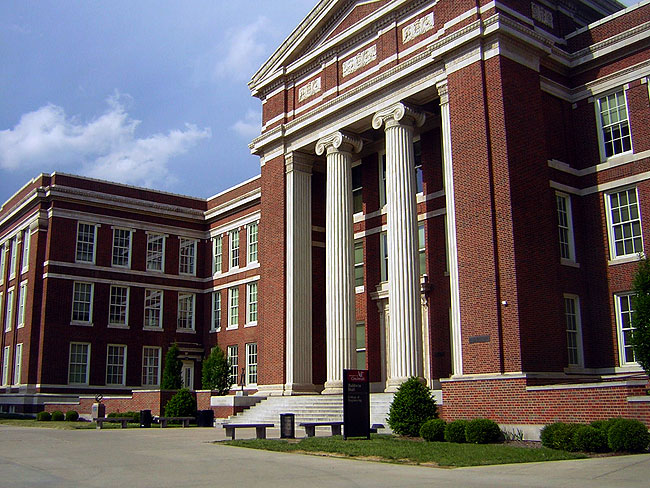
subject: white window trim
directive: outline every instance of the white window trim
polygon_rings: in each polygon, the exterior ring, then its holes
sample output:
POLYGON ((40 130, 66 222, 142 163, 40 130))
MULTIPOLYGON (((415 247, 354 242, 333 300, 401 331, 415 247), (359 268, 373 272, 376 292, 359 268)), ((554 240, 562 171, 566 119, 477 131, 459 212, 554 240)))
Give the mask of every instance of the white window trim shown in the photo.
POLYGON ((252 387, 256 387, 258 383, 259 379, 259 350, 257 341, 252 343, 245 343, 245 349, 246 359, 245 357, 246 365, 246 376, 245 374, 246 382, 246 386, 252 387), (254 344, 255 346, 255 352, 256 362, 254 363, 256 367, 256 373, 257 381, 253 382, 249 382, 250 371, 250 367, 253 363, 249 363, 249 346, 252 346, 254 344))
POLYGON ((29 255, 31 251, 30 249, 31 245, 31 236, 29 227, 24 231, 23 238, 23 244, 21 266, 21 274, 28 272, 29 268, 29 255))
POLYGON ((17 268, 17 263, 18 259, 17 254, 18 242, 18 238, 17 236, 10 240, 11 244, 10 249, 9 263, 10 269, 9 281, 13 280, 16 276, 17 268))
MULTIPOLYGON (((560 258, 562 265, 574 266, 577 264, 576 257, 574 233, 574 226, 572 214, 572 200, 570 195, 562 192, 556 191, 556 220, 558 215, 557 202, 557 198, 565 198, 568 227, 568 237, 569 241, 568 243, 570 258, 560 258)), ((559 244, 559 235, 558 237, 558 246, 559 244)), ((558 230, 559 228, 559 220, 558 222, 558 230)))
POLYGON ((160 386, 161 378, 161 372, 162 360, 161 347, 157 346, 142 346, 142 372, 144 372, 145 366, 145 350, 147 349, 156 350, 157 354, 157 376, 155 384, 145 384, 141 374, 141 386, 147 387, 151 387, 160 386))
POLYGON ((74 280, 72 290, 72 296, 71 319, 71 325, 93 326, 93 319, 94 297, 94 283, 91 282, 75 281, 74 280), (90 285, 91 289, 90 296, 89 321, 84 321, 74 320, 74 291, 76 283, 90 285))
POLYGON ((379 195, 379 208, 382 212, 384 210, 387 204, 387 178, 384 184, 382 184, 382 160, 386 155, 385 149, 383 149, 378 152, 378 173, 379 195))
POLYGON ((642 215, 637 186, 626 186, 604 193, 603 193, 605 205, 607 229, 609 249, 610 260, 609 264, 637 261, 641 259, 645 248, 643 240, 643 224, 642 215), (638 208, 640 225, 641 225, 641 238, 642 248, 641 252, 619 256, 615 256, 615 247, 612 217, 611 199, 610 196, 615 193, 619 193, 633 188, 636 192, 636 199, 638 208))
POLYGON ((594 104, 596 115, 596 119, 598 131, 598 138, 601 163, 609 162, 624 155, 630 154, 634 152, 634 146, 632 138, 632 130, 630 120, 630 115, 627 97, 627 85, 626 85, 594 96, 594 104), (600 101, 602 98, 618 92, 622 91, 626 106, 627 120, 630 133, 630 150, 608 157, 607 158, 604 143, 604 137, 600 109, 600 101))
POLYGON ((211 299, 211 305, 212 303, 211 312, 211 323, 210 332, 221 332, 221 323, 222 307, 221 290, 216 290, 212 292, 211 299), (215 322, 215 307, 216 297, 219 297, 219 315, 218 313, 219 321, 218 327, 215 322))
MULTIPOLYGON (((77 235, 75 241, 75 263, 96 264, 97 239, 97 230, 100 225, 98 224, 82 221, 77 221, 77 235), (93 247, 92 261, 82 261, 77 259, 77 249, 79 233, 79 227, 81 224, 91 226, 94 228, 93 247)), ((112 261, 112 254, 111 259, 112 261)))
POLYGON ((132 256, 133 238, 134 230, 132 229, 121 227, 112 227, 113 231, 111 246, 111 267, 129 269, 131 268, 132 256), (123 265, 114 264, 113 260, 115 247, 115 232, 119 230, 120 231, 125 231, 129 232, 129 246, 128 251, 127 264, 123 265))
POLYGON ((6 255, 6 242, 4 242, 0 244, 0 285, 4 284, 6 267, 5 265, 6 255))
POLYGON ((250 299, 250 291, 252 286, 254 285, 257 287, 256 294, 256 315, 259 319, 259 288, 258 281, 254 281, 246 284, 246 321, 244 325, 246 327, 250 327, 257 326, 258 320, 250 321, 250 315, 251 311, 250 308, 251 304, 250 299))
POLYGON ((229 270, 238 270, 241 265, 241 232, 239 228, 230 231, 228 240, 229 246, 229 270), (237 265, 233 265, 234 257, 234 252, 235 248, 233 244, 234 242, 233 235, 237 233, 237 265))
POLYGON ((158 273, 165 274, 165 258, 166 254, 165 252, 167 235, 165 234, 153 232, 146 232, 147 237, 145 263, 145 267, 146 271, 154 273, 158 273), (160 270, 149 268, 148 262, 149 262, 148 256, 149 250, 149 238, 157 238, 162 236, 162 247, 161 266, 160 270))
POLYGON ((177 303, 177 314, 176 331, 180 333, 195 333, 196 313, 196 293, 179 293, 177 303), (191 297, 191 305, 192 309, 191 318, 191 328, 180 328, 179 323, 181 310, 180 309, 181 300, 187 297, 191 297))
MULTIPOLYGON (((363 198, 362 201, 362 210, 357 212, 353 212, 353 217, 361 218, 364 214, 363 209, 363 198)), ((361 158, 356 160, 351 163, 351 168, 355 168, 359 166, 361 166, 362 162, 361 158)), ((354 195, 354 188, 352 188, 352 195, 354 195)), ((363 194, 363 184, 362 184, 361 188, 363 194)), ((354 205, 353 203, 352 210, 354 210, 354 205)), ((351 179, 351 183, 352 185, 352 181, 351 179)), ((362 182, 363 183, 363 179, 362 182)))
POLYGON ((5 346, 3 349, 3 355, 2 382, 2 386, 9 386, 9 373, 11 362, 10 363, 11 351, 11 346, 5 346))
MULTIPOLYGON (((574 300, 576 315, 576 334, 577 346, 578 364, 569 364, 568 369, 580 369, 584 368, 584 352, 582 328, 582 321, 581 314, 580 299, 578 295, 565 293, 563 296, 564 299, 569 299, 574 300)), ((565 321, 565 330, 568 332, 566 328, 566 306, 564 315, 565 321)), ((567 345, 567 358, 568 356, 568 343, 567 345)))
POLYGON ((233 385, 237 385, 239 380, 239 349, 238 344, 232 344, 227 346, 226 351, 227 358, 229 366, 229 376, 232 380, 232 367, 235 366, 235 370, 234 379, 231 386, 233 385), (234 352, 237 353, 233 355, 230 355, 231 348, 234 348, 234 352), (231 363, 231 359, 235 358, 234 364, 231 363))
POLYGON ((384 231, 379 234, 380 240, 380 251, 379 255, 380 261, 380 277, 381 283, 387 283, 389 278, 388 273, 388 264, 387 259, 384 259, 384 255, 388 253, 387 233, 384 231), (385 275, 387 279, 385 280, 381 280, 381 275, 385 275))
POLYGON ((247 224, 246 230, 247 240, 247 259, 246 263, 247 267, 250 263, 255 263, 259 262, 259 220, 251 223, 247 224), (254 242, 257 246, 255 259, 251 259, 251 247, 253 243, 251 240, 251 228, 255 225, 257 230, 256 234, 257 240, 254 242))
POLYGON ((198 242, 196 239, 179 236, 179 274, 186 276, 196 276, 197 266, 197 258, 198 242), (191 265, 191 271, 187 272, 181 271, 181 251, 183 247, 183 242, 188 242, 192 244, 193 248, 193 259, 191 265))
POLYGON ((164 307, 164 290, 160 289, 146 288, 144 294, 143 315, 143 319, 144 323, 143 326, 143 330, 154 331, 163 331, 163 323, 164 313, 163 315, 164 307), (159 326, 151 326, 146 324, 146 310, 147 292, 160 292, 160 305, 159 326))
POLYGON ((5 316, 4 331, 7 332, 11 331, 15 317, 14 303, 15 287, 13 286, 7 289, 7 296, 5 310, 5 316))
POLYGON ((106 349, 106 359, 105 382, 106 386, 126 386, 127 367, 128 361, 127 359, 128 349, 127 345, 123 344, 116 344, 108 343, 106 349), (124 354, 123 353, 122 374, 122 383, 108 383, 108 371, 109 365, 108 361, 109 355, 109 347, 116 347, 123 348, 124 354))
POLYGON ((89 383, 90 368, 91 362, 91 344, 83 342, 71 342, 69 346, 68 369, 67 384, 72 385, 88 385, 89 383), (83 345, 87 346, 87 354, 86 373, 86 377, 84 383, 76 383, 70 382, 71 351, 73 345, 83 345))
POLYGON ((27 283, 26 279, 25 281, 21 282, 19 287, 17 305, 18 309, 17 322, 17 328, 23 328, 25 324, 26 310, 27 283))
POLYGON ((17 343, 15 347, 14 359, 13 384, 15 386, 21 385, 22 373, 22 363, 23 347, 23 343, 17 343))
POLYGON ((239 328, 239 302, 240 304, 239 295, 239 287, 232 287, 228 289, 228 321, 227 330, 233 330, 239 328), (237 292, 237 323, 232 323, 232 296, 235 289, 237 292))
POLYGON ((631 296, 635 294, 632 292, 623 292, 614 294, 615 312, 616 326, 618 349, 619 366, 622 367, 639 366, 639 362, 625 362, 625 347, 621 319, 621 312, 619 300, 619 297, 624 296, 631 296))
POLYGON ((129 323, 130 287, 128 286, 116 285, 112 285, 109 290, 109 306, 108 323, 107 327, 112 328, 129 329, 129 323), (126 302, 125 319, 125 323, 117 323, 111 322, 110 312, 110 308, 112 305, 111 301, 112 291, 113 288, 119 288, 126 289, 126 302))
POLYGON ((220 275, 223 271, 223 235, 221 234, 213 237, 212 255, 213 259, 213 275, 220 275), (219 255, 219 260, 217 260, 217 241, 219 241, 221 249, 219 255), (217 261, 219 265, 217 270, 217 261))

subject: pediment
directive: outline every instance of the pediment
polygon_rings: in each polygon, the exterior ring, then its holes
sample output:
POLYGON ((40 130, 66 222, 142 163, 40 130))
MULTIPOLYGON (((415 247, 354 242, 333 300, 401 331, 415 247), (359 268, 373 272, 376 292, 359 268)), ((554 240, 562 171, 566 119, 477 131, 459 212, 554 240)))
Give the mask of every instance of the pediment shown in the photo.
POLYGON ((320 51, 326 46, 336 43, 337 38, 343 33, 363 23, 392 1, 390 0, 321 0, 268 60, 262 66, 252 78, 249 86, 254 93, 266 84, 267 80, 275 79, 275 74, 279 72, 286 72, 286 68, 298 61, 320 51))

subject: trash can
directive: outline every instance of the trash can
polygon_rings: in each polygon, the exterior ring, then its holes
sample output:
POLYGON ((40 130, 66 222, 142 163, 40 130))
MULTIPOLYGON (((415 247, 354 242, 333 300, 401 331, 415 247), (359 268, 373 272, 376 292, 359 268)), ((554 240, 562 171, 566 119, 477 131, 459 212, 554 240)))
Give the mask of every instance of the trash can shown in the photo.
POLYGON ((280 414, 280 438, 288 438, 292 439, 295 438, 295 414, 291 413, 287 413, 283 414, 280 414))
POLYGON ((152 417, 151 410, 140 410, 140 427, 143 428, 150 428, 152 423, 152 417))
POLYGON ((197 411, 197 427, 213 427, 214 423, 214 411, 209 409, 207 410, 201 410, 197 411))

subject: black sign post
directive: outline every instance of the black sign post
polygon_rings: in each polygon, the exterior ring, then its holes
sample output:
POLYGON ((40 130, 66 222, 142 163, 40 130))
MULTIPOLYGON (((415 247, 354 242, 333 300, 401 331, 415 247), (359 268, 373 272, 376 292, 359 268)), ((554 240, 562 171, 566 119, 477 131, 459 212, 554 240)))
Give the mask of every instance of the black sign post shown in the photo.
POLYGON ((365 437, 370 440, 370 409, 369 386, 369 379, 368 370, 346 370, 343 371, 343 395, 344 433, 343 438, 354 437, 365 437))

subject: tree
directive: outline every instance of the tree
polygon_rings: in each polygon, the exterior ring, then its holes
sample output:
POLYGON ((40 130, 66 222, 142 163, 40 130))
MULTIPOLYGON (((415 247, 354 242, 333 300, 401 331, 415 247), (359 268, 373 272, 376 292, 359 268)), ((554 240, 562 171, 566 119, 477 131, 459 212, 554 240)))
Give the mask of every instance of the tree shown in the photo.
POLYGON ((165 362, 161 386, 161 389, 166 390, 179 390, 182 386, 182 376, 181 378, 182 362, 178 357, 180 350, 175 342, 168 350, 165 358, 165 362))
POLYGON ((636 360, 647 373, 650 373, 650 261, 648 257, 644 257, 639 263, 636 273, 634 277, 633 288, 635 295, 633 298, 633 306, 634 312, 632 320, 634 328, 631 341, 633 348, 636 360))
POLYGON ((230 367, 225 353, 219 346, 215 346, 212 350, 209 356, 204 360, 202 368, 202 385, 203 389, 212 390, 216 390, 219 395, 226 395, 229 391, 231 386, 230 373, 230 367))
POLYGON ((414 436, 418 436, 422 425, 427 421, 437 417, 437 407, 430 389, 425 385, 416 377, 411 377, 406 382, 402 383, 396 392, 390 407, 388 420, 388 424, 394 432, 400 435, 414 436))

